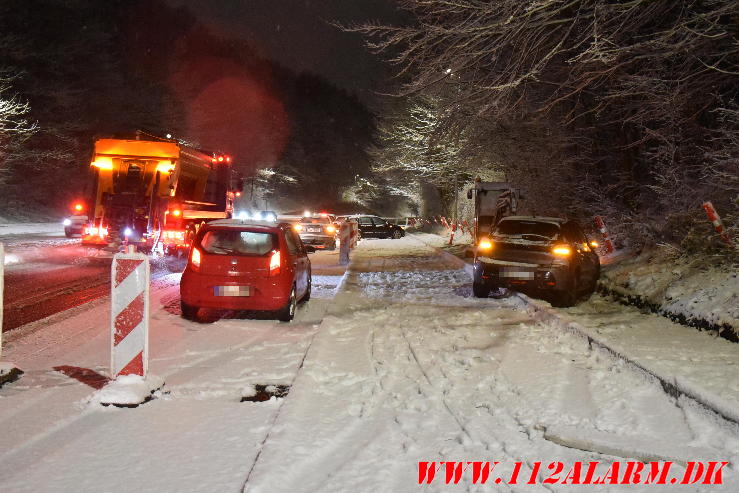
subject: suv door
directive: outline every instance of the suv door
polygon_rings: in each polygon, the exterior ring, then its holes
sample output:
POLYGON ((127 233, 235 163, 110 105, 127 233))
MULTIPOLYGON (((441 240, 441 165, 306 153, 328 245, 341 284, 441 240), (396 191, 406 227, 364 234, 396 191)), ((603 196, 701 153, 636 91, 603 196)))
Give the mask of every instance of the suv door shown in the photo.
POLYGON ((360 230, 362 237, 368 238, 372 237, 376 237, 374 224, 371 217, 367 216, 362 216, 357 218, 358 226, 360 230))
POLYGON ((580 284, 588 285, 597 281, 599 266, 599 261, 597 255, 592 250, 589 245, 586 237, 577 223, 571 221, 563 224, 563 231, 566 239, 571 245, 580 268, 581 274, 580 284))
POLYGON ((392 229, 386 221, 381 218, 377 217, 372 217, 375 229, 375 233, 377 237, 382 238, 390 238, 392 235, 392 229))

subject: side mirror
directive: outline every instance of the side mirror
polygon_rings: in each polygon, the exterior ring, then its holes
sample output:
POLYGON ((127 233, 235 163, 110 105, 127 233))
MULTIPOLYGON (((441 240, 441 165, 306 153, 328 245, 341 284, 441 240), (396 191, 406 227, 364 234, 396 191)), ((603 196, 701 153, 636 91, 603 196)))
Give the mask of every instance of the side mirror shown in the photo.
POLYGON ((305 251, 308 253, 315 253, 316 251, 315 247, 310 245, 304 245, 305 251))

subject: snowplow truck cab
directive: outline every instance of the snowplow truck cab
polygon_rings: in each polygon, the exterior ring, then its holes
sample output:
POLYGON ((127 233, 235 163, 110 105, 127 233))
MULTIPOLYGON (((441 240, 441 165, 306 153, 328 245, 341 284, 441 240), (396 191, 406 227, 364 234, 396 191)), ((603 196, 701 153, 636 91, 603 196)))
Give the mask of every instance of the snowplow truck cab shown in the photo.
POLYGON ((467 191, 468 199, 474 199, 475 223, 475 229, 474 236, 476 245, 480 239, 490 234, 502 217, 516 213, 520 195, 519 190, 513 188, 509 182, 485 182, 476 180, 474 188, 467 191))
POLYGON ((232 217, 234 193, 231 181, 232 174, 230 157, 185 146, 173 140, 150 138, 146 140, 134 139, 100 138, 95 141, 91 167, 95 183, 94 208, 91 221, 83 235, 83 244, 117 247, 124 243, 137 245, 140 250, 148 251, 160 245, 166 253, 188 248, 197 227, 208 220, 232 217))

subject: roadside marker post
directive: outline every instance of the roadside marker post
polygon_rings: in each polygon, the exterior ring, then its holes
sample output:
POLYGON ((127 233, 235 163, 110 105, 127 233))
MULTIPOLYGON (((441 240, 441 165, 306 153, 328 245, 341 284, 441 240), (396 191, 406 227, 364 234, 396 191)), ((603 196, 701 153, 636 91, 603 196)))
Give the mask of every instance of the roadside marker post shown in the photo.
POLYGON ((722 221, 711 202, 709 201, 702 204, 702 205, 708 217, 708 218, 712 223, 716 231, 719 235, 724 243, 728 245, 733 247, 733 241, 729 236, 725 229, 722 221))
POLYGON ((349 265, 349 256, 351 245, 352 226, 347 220, 342 220, 339 224, 339 238, 340 240, 339 265, 349 265))
POLYGON ((4 262, 5 260, 4 247, 3 243, 0 243, 0 387, 7 383, 17 380, 23 372, 13 364, 8 362, 2 362, 2 335, 3 315, 4 287, 4 262))
POLYGON ((451 232, 448 245, 452 245, 454 241, 455 231, 456 233, 457 224, 452 224, 451 227, 451 232))
POLYGON ((149 337, 149 307, 150 273, 149 259, 146 255, 135 252, 135 246, 129 245, 124 253, 114 254, 111 270, 111 381, 100 392, 99 400, 101 404, 122 407, 135 407, 151 399, 154 392, 162 388, 164 383, 160 378, 147 375, 148 369, 149 337))
POLYGON ((358 226, 358 222, 352 219, 348 221, 350 228, 350 238, 349 247, 352 249, 356 248, 358 241, 359 231, 358 226))
POLYGON ((606 253, 611 253, 615 251, 614 246, 606 228, 603 220, 601 216, 595 216, 594 219, 595 224, 598 230, 602 235, 605 247, 606 253))
POLYGON ((150 269, 148 259, 145 255, 133 252, 127 247, 128 252, 116 254, 113 259, 111 277, 111 378, 114 379, 121 375, 135 374, 145 378, 148 365, 149 294, 150 269))

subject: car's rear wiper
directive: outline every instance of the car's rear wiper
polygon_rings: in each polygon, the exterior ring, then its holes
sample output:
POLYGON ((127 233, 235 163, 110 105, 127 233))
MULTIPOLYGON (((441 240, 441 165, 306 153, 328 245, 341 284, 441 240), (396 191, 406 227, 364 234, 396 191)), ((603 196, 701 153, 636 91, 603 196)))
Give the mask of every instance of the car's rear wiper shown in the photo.
POLYGON ((217 252, 213 252, 213 253, 226 254, 236 254, 241 253, 236 250, 219 247, 211 247, 215 250, 219 250, 217 252))

